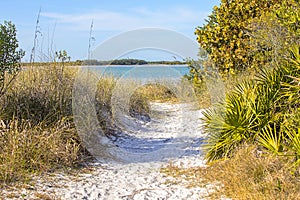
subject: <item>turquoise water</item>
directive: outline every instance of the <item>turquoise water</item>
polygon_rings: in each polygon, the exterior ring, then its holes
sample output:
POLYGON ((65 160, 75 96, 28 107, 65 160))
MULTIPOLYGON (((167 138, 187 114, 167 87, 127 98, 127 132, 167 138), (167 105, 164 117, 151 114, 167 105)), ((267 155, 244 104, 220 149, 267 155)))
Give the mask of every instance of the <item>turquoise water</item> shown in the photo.
POLYGON ((148 78, 152 79, 171 78, 180 78, 189 72, 189 68, 185 65, 138 65, 134 66, 128 65, 123 66, 125 65, 120 66, 117 65, 113 66, 87 66, 83 68, 86 69, 93 71, 97 73, 101 73, 102 76, 113 76, 117 78, 148 78))

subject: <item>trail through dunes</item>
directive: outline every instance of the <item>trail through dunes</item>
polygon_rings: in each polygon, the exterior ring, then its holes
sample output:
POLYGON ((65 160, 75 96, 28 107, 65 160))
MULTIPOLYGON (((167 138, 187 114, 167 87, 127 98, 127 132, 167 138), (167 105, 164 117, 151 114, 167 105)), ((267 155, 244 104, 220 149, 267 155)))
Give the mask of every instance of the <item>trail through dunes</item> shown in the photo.
POLYGON ((160 173, 160 168, 166 166, 171 162, 175 165, 183 167, 204 166, 204 162, 201 154, 200 147, 205 136, 201 128, 201 110, 196 110, 189 104, 151 103, 151 121, 138 119, 125 116, 122 120, 124 131, 119 138, 113 138, 114 145, 122 150, 123 154, 115 157, 124 156, 123 162, 117 162, 106 163, 99 161, 91 164, 84 169, 72 174, 58 173, 45 174, 34 178, 33 184, 26 185, 18 189, 14 188, 3 192, 13 197, 12 193, 16 195, 16 199, 22 198, 27 199, 40 199, 48 197, 54 199, 84 199, 88 200, 99 199, 111 200, 124 199, 144 200, 145 199, 153 200, 160 199, 186 199, 190 200, 195 199, 205 199, 214 189, 214 185, 208 185, 202 188, 198 187, 191 188, 187 188, 187 183, 180 181, 176 185, 173 181, 178 182, 173 178, 160 173))

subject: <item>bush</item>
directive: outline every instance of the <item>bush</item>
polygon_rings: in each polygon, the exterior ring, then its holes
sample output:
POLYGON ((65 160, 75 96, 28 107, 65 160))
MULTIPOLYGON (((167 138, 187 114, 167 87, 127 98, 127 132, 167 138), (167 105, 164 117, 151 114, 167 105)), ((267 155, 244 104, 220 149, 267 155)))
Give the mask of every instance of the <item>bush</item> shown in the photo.
POLYGON ((222 0, 220 6, 215 6, 213 12, 209 17, 205 25, 196 29, 195 34, 197 35, 197 39, 201 47, 208 52, 210 57, 214 63, 216 68, 222 73, 233 73, 244 70, 250 67, 253 67, 253 63, 256 62, 251 54, 249 54, 251 47, 249 44, 250 39, 250 35, 253 30, 249 26, 253 20, 260 17, 264 13, 271 11, 274 5, 275 5, 280 1, 274 0, 271 1, 267 0, 238 0, 228 1, 222 0))
POLYGON ((17 50, 18 46, 18 41, 16 37, 16 29, 15 25, 10 22, 4 21, 4 24, 0 24, 0 97, 5 93, 9 86, 12 82, 20 69, 20 65, 21 59, 25 54, 25 52, 21 50, 17 50))
MULTIPOLYGON (((220 104, 218 108, 210 109, 204 113, 205 117, 206 129, 209 133, 206 146, 206 158, 209 160, 214 160, 222 158, 230 157, 236 148, 245 143, 255 143, 273 153, 282 155, 286 153, 290 150, 289 146, 293 144, 296 149, 299 141, 298 130, 295 126, 291 129, 289 117, 294 116, 298 116, 299 108, 299 88, 297 80, 300 78, 300 64, 299 47, 295 47, 291 53, 293 57, 272 70, 262 69, 255 79, 242 82, 235 87, 233 91, 227 94, 225 101, 220 104)), ((298 150, 293 151, 293 155, 298 159, 298 150)), ((299 123, 299 118, 293 118, 294 123, 299 123)))

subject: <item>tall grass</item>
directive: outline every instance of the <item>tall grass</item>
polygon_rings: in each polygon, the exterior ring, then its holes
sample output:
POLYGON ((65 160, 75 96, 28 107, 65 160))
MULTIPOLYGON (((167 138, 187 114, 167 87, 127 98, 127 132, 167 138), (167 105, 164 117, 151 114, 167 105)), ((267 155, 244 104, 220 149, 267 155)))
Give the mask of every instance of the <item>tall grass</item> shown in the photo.
MULTIPOLYGON (((85 150, 75 128, 72 110, 72 103, 74 82, 78 71, 77 67, 68 67, 61 63, 52 63, 41 66, 27 67, 22 70, 9 89, 0 99, 1 104, 0 113, 0 182, 9 182, 17 180, 25 180, 32 174, 63 167, 75 167, 90 157, 89 153, 85 150)), ((115 89, 117 80, 112 77, 102 77, 97 84, 96 99, 95 105, 98 120, 102 128, 108 136, 117 133, 119 128, 115 125, 112 112, 111 98, 115 89)), ((150 107, 148 101, 162 99, 167 100, 176 98, 169 90, 158 85, 147 85, 147 86, 136 89, 130 98, 130 108, 129 113, 134 114, 148 114, 150 107)), ((135 88, 137 83, 130 81, 125 81, 126 88, 135 88)))
POLYGON ((72 88, 76 72, 76 68, 69 68, 64 71, 61 67, 51 66, 44 66, 36 69, 34 68, 27 68, 21 72, 12 86, 1 99, 2 106, 1 109, 1 116, 2 120, 9 120, 13 118, 18 119, 25 119, 30 121, 35 124, 43 121, 49 123, 54 122, 63 117, 72 115, 72 88))
POLYGON ((65 119, 59 121, 50 126, 41 123, 34 125, 28 121, 16 119, 9 122, 5 127, 1 127, 0 147, 0 182, 8 182, 27 179, 29 174, 34 173, 39 173, 44 171, 51 170, 64 166, 76 166, 78 163, 81 147, 73 125, 65 119))
POLYGON ((38 68, 25 68, 14 81, 11 87, 1 98, 0 118, 2 125, 0 128, 0 181, 3 182, 26 179, 30 173, 36 172, 36 173, 64 166, 76 166, 83 157, 84 151, 80 144, 72 119, 72 88, 76 72, 75 68, 64 69, 61 65, 51 65, 38 68))

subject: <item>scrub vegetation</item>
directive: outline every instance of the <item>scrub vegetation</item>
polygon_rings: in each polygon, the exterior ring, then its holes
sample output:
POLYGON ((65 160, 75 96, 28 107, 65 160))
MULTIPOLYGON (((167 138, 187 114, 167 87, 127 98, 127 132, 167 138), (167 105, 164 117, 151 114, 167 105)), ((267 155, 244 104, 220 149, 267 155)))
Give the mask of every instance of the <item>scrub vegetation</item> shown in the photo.
POLYGON ((203 150, 204 156, 208 162, 206 168, 181 169, 172 165, 162 170, 167 174, 189 180, 191 185, 201 185, 213 182, 221 186, 213 198, 223 195, 236 199, 299 199, 300 165, 300 101, 300 4, 298 0, 286 1, 266 1, 246 0, 222 1, 220 6, 215 7, 212 14, 205 25, 196 29, 199 44, 208 52, 202 61, 204 70, 192 63, 189 78, 200 91, 204 91, 209 77, 213 72, 221 74, 226 90, 226 95, 222 100, 206 109, 203 118, 205 130, 208 134, 203 150))

